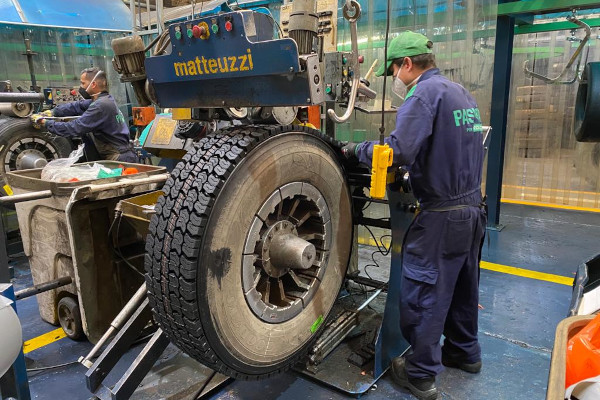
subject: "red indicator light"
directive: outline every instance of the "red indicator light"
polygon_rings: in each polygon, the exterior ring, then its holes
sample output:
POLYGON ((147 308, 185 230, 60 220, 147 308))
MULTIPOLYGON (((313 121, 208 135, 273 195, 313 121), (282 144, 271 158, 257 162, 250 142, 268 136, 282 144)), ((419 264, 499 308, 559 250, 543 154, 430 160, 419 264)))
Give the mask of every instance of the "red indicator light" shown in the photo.
POLYGON ((231 32, 233 28, 233 25, 231 21, 226 21, 225 23, 225 27, 226 31, 231 32))
POLYGON ((71 93, 71 95, 75 96, 77 93, 77 91, 73 89, 70 93, 71 93))

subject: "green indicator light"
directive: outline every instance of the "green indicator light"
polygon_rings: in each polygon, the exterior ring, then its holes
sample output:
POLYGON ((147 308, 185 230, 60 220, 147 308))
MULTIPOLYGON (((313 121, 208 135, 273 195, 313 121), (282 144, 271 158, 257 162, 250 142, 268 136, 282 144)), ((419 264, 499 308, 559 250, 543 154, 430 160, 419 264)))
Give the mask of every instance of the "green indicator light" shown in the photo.
POLYGON ((327 94, 330 94, 332 92, 332 88, 328 86, 325 90, 327 94))
POLYGON ((176 31, 175 34, 176 39, 179 40, 180 40, 182 36, 180 31, 176 31))
POLYGON ((191 29, 187 29, 187 34, 188 38, 192 38, 193 36, 193 30, 191 29))
POLYGON ((212 32, 215 34, 217 34, 219 30, 219 28, 217 24, 213 24, 212 27, 212 32))
POLYGON ((345 65, 347 62, 347 58, 345 57, 343 57, 342 60, 343 65, 345 65))

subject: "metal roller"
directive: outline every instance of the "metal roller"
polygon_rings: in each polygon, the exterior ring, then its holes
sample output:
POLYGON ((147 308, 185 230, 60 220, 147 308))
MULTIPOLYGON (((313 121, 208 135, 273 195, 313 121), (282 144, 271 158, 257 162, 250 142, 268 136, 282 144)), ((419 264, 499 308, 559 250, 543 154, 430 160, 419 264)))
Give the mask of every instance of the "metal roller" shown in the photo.
POLYGON ((13 92, 2 92, 0 95, 0 102, 11 102, 34 103, 39 103, 43 102, 45 98, 43 93, 27 92, 23 93, 13 92))
POLYGON ((0 103, 0 114, 7 116, 11 116, 16 117, 25 118, 32 114, 33 109, 33 105, 30 103, 24 103, 19 102, 15 103, 0 103))

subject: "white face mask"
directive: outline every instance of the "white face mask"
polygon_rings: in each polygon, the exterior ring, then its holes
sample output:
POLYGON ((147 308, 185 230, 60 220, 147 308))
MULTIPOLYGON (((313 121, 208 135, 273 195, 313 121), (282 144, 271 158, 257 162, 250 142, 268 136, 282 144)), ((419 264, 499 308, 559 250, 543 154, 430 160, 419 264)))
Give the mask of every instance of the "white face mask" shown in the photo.
POLYGON ((401 70, 400 69, 394 78, 393 83, 392 92, 398 96, 401 100, 405 100, 408 90, 417 82, 420 77, 420 75, 407 85, 400 79, 399 75, 401 70))

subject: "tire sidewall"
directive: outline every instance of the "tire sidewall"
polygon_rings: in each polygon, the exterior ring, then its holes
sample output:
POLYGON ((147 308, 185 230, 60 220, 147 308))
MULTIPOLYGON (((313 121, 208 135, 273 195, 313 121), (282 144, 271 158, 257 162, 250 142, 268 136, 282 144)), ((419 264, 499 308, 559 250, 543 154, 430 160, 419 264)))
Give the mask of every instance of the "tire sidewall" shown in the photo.
POLYGON ((222 358, 226 359, 240 370, 254 370, 257 376, 277 370, 290 363, 289 359, 303 352, 315 336, 313 326, 320 317, 326 317, 332 307, 344 279, 349 257, 349 251, 339 255, 335 247, 350 248, 352 239, 352 220, 340 220, 340 216, 351 215, 351 198, 342 170, 336 162, 336 158, 324 142, 314 136, 295 132, 278 135, 262 143, 236 167, 222 189, 215 203, 202 244, 198 269, 198 308, 210 347, 222 358), (239 227, 250 227, 255 214, 266 199, 276 190, 284 184, 301 181, 310 183, 321 191, 330 211, 333 231, 327 267, 319 288, 308 305, 301 313, 289 320, 275 325, 259 319, 250 309, 243 294, 242 277, 243 250, 248 232, 239 227), (276 171, 275 176, 263 172, 267 171, 276 171))

